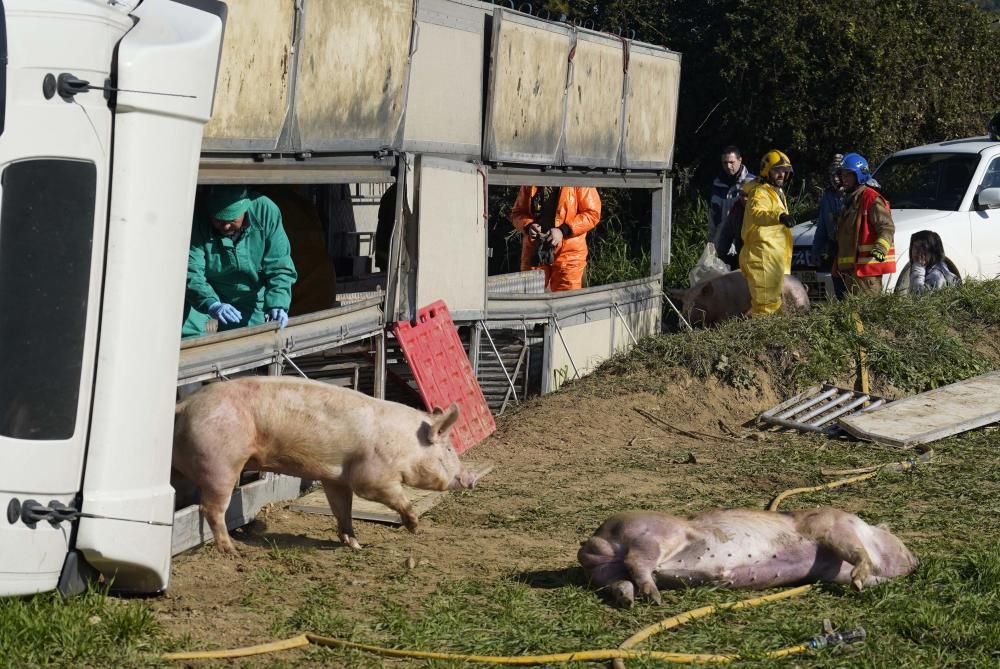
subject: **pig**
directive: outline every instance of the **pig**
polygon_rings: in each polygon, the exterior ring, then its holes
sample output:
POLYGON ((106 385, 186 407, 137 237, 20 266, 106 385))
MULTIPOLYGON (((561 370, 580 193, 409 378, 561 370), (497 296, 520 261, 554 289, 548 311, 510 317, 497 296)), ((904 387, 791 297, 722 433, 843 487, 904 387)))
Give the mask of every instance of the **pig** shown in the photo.
MULTIPOLYGON (((692 324, 711 325, 727 319, 749 314, 751 306, 750 292, 745 278, 739 269, 731 272, 716 275, 702 281, 689 289, 670 289, 670 296, 683 302, 681 310, 687 320, 692 324)), ((808 310, 810 305, 806 288, 796 276, 784 275, 782 295, 784 312, 794 313, 808 310)))
POLYGON ((460 413, 456 404, 432 414, 317 381, 290 377, 247 377, 208 385, 177 404, 175 416, 173 467, 200 487, 202 508, 220 552, 237 554, 223 519, 232 493, 244 466, 321 481, 337 525, 340 542, 356 550, 360 549, 352 524, 352 494, 384 504, 398 512, 408 530, 416 531, 417 519, 401 485, 430 490, 473 488, 477 477, 462 466, 448 436, 460 413))
POLYGON ((637 594, 660 605, 660 590, 700 585, 734 588, 762 589, 823 581, 851 585, 858 589, 911 573, 919 563, 902 542, 883 525, 871 526, 855 515, 828 507, 792 512, 774 512, 749 509, 714 510, 686 520, 652 510, 616 514, 603 523, 578 551, 578 559, 593 586, 606 590, 613 602, 626 608, 632 605, 637 594))

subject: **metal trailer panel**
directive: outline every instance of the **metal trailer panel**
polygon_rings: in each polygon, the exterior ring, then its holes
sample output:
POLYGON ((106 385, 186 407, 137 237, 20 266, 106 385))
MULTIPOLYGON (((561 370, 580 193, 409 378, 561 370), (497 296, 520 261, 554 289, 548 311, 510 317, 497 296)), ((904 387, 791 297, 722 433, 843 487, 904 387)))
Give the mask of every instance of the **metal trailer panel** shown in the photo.
POLYGON ((310 0, 305 4, 296 88, 295 113, 301 151, 331 151, 374 150, 399 147, 399 136, 405 107, 413 14, 413 0, 310 0))
POLYGON ((614 352, 622 352, 630 350, 635 343, 632 339, 640 340, 644 337, 656 334, 659 330, 661 315, 661 300, 655 298, 650 300, 629 305, 618 305, 613 309, 615 316, 613 320, 613 332, 614 352))
POLYGON ((202 185, 227 184, 331 184, 390 183, 396 181, 391 172, 396 160, 390 156, 382 158, 363 156, 326 156, 302 160, 291 158, 279 158, 253 162, 250 158, 201 158, 198 174, 198 183, 202 185))
POLYGON ((554 319, 551 343, 550 367, 541 372, 549 376, 550 390, 557 390, 565 382, 578 376, 584 376, 592 372, 602 363, 614 354, 630 350, 634 345, 633 336, 637 339, 655 332, 660 318, 660 306, 658 298, 625 305, 612 305, 581 314, 574 318, 554 319))
POLYGON ((188 339, 182 342, 178 372, 178 385, 199 381, 276 362, 349 343, 380 334, 385 326, 382 298, 374 298, 342 307, 292 318, 286 328, 279 330, 274 322, 247 328, 188 339))
POLYGON ((572 43, 572 33, 568 28, 497 8, 494 13, 491 73, 488 94, 487 139, 487 159, 493 162, 509 162, 548 165, 558 164, 564 117, 569 54, 572 43))
POLYGON ((627 169, 669 169, 672 165, 677 113, 680 73, 680 55, 654 46, 629 43, 628 79, 625 106, 625 128, 622 168, 627 169))
POLYGON ((212 118, 205 128, 202 149, 207 150, 251 151, 277 148, 290 104, 290 77, 296 0, 229 0, 228 13, 212 118))
POLYGON ((626 305, 644 305, 660 299, 662 292, 660 277, 649 277, 630 281, 560 293, 548 293, 540 295, 520 294, 503 295, 490 293, 487 306, 489 321, 525 322, 530 324, 547 322, 553 315, 562 323, 572 324, 596 317, 589 314, 601 311, 607 319, 615 315, 610 309, 615 303, 624 310, 626 305))
POLYGON ((625 78, 625 55, 623 42, 617 39, 578 30, 572 63, 568 91, 563 160, 564 164, 597 167, 615 167, 619 166, 622 129, 622 119, 625 78))
POLYGON ((487 275, 485 201, 485 176, 476 166, 458 161, 440 158, 420 157, 418 164, 417 182, 419 186, 418 202, 417 277, 417 305, 427 305, 439 299, 444 300, 455 320, 476 320, 482 318, 486 307, 486 279, 487 275))
POLYGON ((484 5, 476 6, 454 0, 418 0, 414 55, 410 68, 410 81, 404 125, 404 151, 446 154, 475 158, 482 156, 482 97, 484 70, 484 37, 487 12, 484 5))

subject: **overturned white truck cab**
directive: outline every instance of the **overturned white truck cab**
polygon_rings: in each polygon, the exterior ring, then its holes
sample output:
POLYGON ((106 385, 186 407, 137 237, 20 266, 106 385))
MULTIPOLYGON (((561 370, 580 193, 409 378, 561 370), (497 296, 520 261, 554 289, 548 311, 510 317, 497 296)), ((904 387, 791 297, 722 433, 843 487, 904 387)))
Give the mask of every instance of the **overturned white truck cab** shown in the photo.
POLYGON ((0 502, 7 513, 0 523, 0 595, 16 595, 56 589, 76 590, 84 563, 114 578, 122 589, 151 593, 164 588, 168 580, 174 497, 169 478, 175 379, 178 358, 176 324, 180 318, 188 239, 203 126, 210 116, 224 22, 224 4, 205 1, 6 0, 2 2, 0 133, 0 300, 6 312, 0 343, 0 502))
MULTIPOLYGON (((447 303, 491 408, 498 411, 529 392, 548 392, 661 327, 662 268, 669 259, 670 195, 680 56, 666 49, 469 0, 145 0, 130 2, 3 0, 8 60, 0 166, 4 170, 0 225, 0 299, 22 319, 4 331, 5 374, 0 380, 0 500, 9 511, 0 533, 0 594, 79 589, 91 567, 125 592, 156 592, 168 587, 170 557, 211 537, 196 507, 169 485, 174 388, 242 373, 303 374, 392 399, 419 402, 388 325, 439 299, 447 303), (336 263, 336 296, 318 308, 295 312, 283 330, 274 323, 179 340, 186 262, 196 185, 242 184, 272 196, 283 209, 287 230, 295 226, 286 202, 299 202, 323 227, 321 261, 336 263), (530 272, 488 276, 488 188, 518 184, 640 189, 651 197, 649 275, 632 281, 560 293, 544 293, 530 272), (388 211, 392 230, 385 258, 376 259, 374 209, 388 211), (17 180, 18 164, 65 156, 64 176, 47 163, 17 180), (86 169, 93 173, 89 202, 80 191, 86 169)), ((250 475, 235 495, 226 520, 231 529, 250 520, 262 504, 299 495, 297 478, 250 475)), ((310 261, 295 260, 302 285, 311 281, 315 253, 310 261)))

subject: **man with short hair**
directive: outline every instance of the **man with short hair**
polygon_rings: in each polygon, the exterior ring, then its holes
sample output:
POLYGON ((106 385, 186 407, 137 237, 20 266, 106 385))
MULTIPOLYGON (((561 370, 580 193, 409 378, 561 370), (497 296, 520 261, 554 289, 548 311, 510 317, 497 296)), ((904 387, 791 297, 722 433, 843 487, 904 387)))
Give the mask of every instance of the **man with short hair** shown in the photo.
POLYGON ((839 172, 845 193, 845 204, 837 219, 837 256, 835 271, 843 278, 847 293, 876 295, 882 292, 883 275, 896 272, 894 241, 894 225, 889 204, 885 198, 871 186, 872 180, 867 160, 857 152, 845 155, 839 172))
POLYGON ((743 163, 740 149, 733 144, 722 149, 720 174, 713 181, 709 198, 708 225, 708 240, 715 245, 718 256, 729 263, 730 267, 736 268, 738 254, 741 246, 740 231, 741 216, 730 216, 730 212, 741 196, 741 185, 755 178, 743 163))

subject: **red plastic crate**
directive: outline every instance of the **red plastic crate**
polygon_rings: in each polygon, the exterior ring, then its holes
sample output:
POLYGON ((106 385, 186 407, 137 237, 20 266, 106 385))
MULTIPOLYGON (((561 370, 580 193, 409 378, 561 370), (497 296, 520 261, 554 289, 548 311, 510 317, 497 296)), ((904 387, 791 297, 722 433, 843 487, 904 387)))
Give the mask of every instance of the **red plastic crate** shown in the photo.
POLYGON ((438 407, 445 409, 454 401, 460 406, 460 417, 450 433, 456 452, 462 453, 480 442, 495 431, 496 426, 445 303, 440 300, 418 310, 415 322, 399 321, 392 324, 392 331, 406 360, 414 375, 418 389, 428 411, 438 407))

